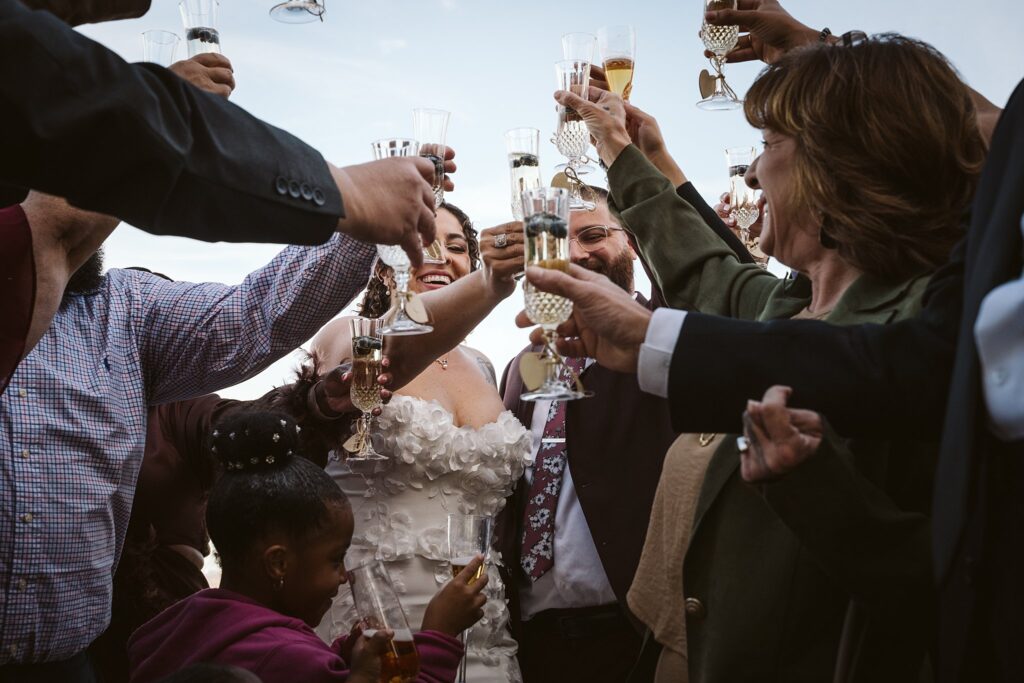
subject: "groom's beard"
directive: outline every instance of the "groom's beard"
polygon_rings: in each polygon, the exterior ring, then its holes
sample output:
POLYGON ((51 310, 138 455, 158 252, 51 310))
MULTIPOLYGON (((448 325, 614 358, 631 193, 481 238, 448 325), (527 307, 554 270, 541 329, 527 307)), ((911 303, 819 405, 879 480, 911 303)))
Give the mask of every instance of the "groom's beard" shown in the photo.
POLYGON ((88 293, 94 291, 100 287, 103 281, 103 264, 104 256, 102 247, 100 247, 81 267, 72 274, 65 288, 65 295, 88 293))
POLYGON ((608 264, 596 259, 589 258, 577 264, 589 270, 606 276, 615 284, 630 294, 634 293, 634 279, 633 260, 628 250, 624 250, 608 264))

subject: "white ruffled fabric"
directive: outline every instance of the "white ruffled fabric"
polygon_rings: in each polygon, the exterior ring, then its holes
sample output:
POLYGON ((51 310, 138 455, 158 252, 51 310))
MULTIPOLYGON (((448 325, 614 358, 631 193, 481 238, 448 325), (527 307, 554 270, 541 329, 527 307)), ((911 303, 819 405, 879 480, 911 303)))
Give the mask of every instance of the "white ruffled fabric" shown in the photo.
MULTIPOLYGON (((332 463, 327 469, 351 499, 356 524, 349 564, 369 554, 385 561, 413 629, 418 630, 427 603, 451 575, 446 553, 446 528, 448 512, 497 515, 531 460, 531 433, 507 410, 494 421, 478 429, 455 426, 452 415, 436 402, 405 396, 395 396, 375 423, 374 447, 389 459, 362 463, 332 463)), ((484 617, 470 632, 467 676, 472 681, 520 681, 515 644, 509 632, 507 603, 497 567, 502 562, 499 553, 490 552, 484 617)), ((328 641, 348 631, 356 618, 349 591, 343 590, 317 631, 328 641)))

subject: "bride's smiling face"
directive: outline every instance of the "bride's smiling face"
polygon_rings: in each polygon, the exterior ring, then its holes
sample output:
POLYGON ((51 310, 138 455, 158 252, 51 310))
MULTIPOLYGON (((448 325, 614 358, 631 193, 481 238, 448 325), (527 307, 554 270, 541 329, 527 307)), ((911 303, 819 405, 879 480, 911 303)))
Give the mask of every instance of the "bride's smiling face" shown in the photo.
POLYGON ((413 269, 409 289, 414 292, 421 293, 441 288, 471 273, 471 261, 468 243, 459 220, 450 212, 442 208, 438 211, 436 220, 437 238, 442 247, 443 264, 425 264, 419 268, 413 269))

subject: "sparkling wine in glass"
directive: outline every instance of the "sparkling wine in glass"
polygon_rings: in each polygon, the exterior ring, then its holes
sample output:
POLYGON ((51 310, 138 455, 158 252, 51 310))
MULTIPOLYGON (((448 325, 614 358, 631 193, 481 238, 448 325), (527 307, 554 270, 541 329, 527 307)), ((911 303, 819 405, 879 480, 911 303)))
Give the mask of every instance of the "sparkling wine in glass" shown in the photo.
MULTIPOLYGON (((578 178, 588 160, 586 154, 589 147, 590 134, 582 117, 575 109, 558 104, 557 109, 558 119, 556 131, 553 141, 559 152, 568 160, 564 172, 571 188, 570 205, 572 210, 591 210, 595 208, 594 202, 584 201, 581 192, 582 181, 578 178)), ((560 89, 572 92, 586 99, 588 95, 590 68, 590 63, 576 60, 562 60, 555 64, 557 84, 560 89)))
MULTIPOLYGON (((524 231, 526 248, 525 265, 567 271, 570 261, 569 254, 570 248, 569 233, 570 192, 562 188, 544 187, 524 192, 522 198, 525 216, 524 231)), ((544 369, 544 380, 540 387, 521 396, 522 400, 572 400, 588 396, 562 379, 563 370, 568 370, 568 365, 553 351, 557 326, 569 319, 572 313, 572 301, 564 297, 539 290, 526 280, 524 287, 526 313, 532 322, 542 327, 546 341, 540 359, 544 369)))
POLYGON ((743 104, 725 80, 723 68, 727 54, 737 45, 739 30, 738 25, 726 26, 714 26, 703 21, 703 12, 737 8, 738 0, 701 0, 702 24, 700 35, 705 48, 712 53, 711 63, 717 73, 713 77, 702 71, 702 94, 705 98, 696 104, 704 110, 729 110, 738 108, 743 104), (713 85, 708 93, 703 91, 705 77, 713 79, 713 85))
POLYGON ((173 32, 161 30, 148 30, 142 33, 143 41, 143 61, 157 64, 166 68, 173 64, 177 47, 180 42, 180 37, 173 32))
POLYGON ((349 456, 348 461, 382 460, 386 458, 373 449, 370 431, 372 423, 372 411, 381 406, 380 387, 377 380, 382 371, 383 345, 380 319, 356 317, 350 320, 352 343, 352 379, 350 387, 350 397, 353 404, 362 413, 357 426, 359 448, 355 453, 349 456))
POLYGON ((511 207, 514 218, 519 221, 523 221, 522 194, 526 190, 541 187, 542 183, 540 174, 539 155, 539 130, 535 128, 514 128, 505 133, 506 146, 510 171, 511 187, 511 207))
POLYGON ((413 110, 414 136, 419 143, 419 155, 431 160, 435 167, 435 175, 433 185, 435 201, 435 208, 440 208, 444 201, 444 158, 446 146, 446 134, 451 112, 437 109, 423 108, 417 108, 413 110))
POLYGON ((349 583, 357 615, 362 623, 364 636, 371 637, 379 630, 391 630, 394 634, 388 647, 381 656, 381 672, 379 680, 383 683, 410 683, 415 680, 419 672, 418 655, 408 621, 386 568, 381 560, 371 560, 366 563, 348 571, 349 583))
POLYGON ((219 32, 217 28, 217 15, 219 4, 218 0, 181 0, 179 6, 185 30, 188 53, 190 58, 203 53, 221 53, 219 32))
POLYGON ((603 67, 610 90, 628 101, 631 93, 634 73, 636 45, 636 31, 631 25, 617 25, 600 28, 598 32, 598 39, 603 67))
MULTIPOLYGON (((397 302, 395 312, 381 330, 382 334, 393 335, 407 335, 428 333, 433 331, 432 326, 417 322, 409 317, 406 307, 411 296, 408 287, 411 277, 411 261, 402 247, 397 245, 377 245, 378 256, 383 263, 392 268, 395 280, 395 298, 397 302)), ((374 158, 378 160, 393 157, 413 157, 419 155, 419 144, 416 140, 405 138, 385 138, 371 142, 374 158)), ((425 250, 425 261, 428 256, 425 250)))

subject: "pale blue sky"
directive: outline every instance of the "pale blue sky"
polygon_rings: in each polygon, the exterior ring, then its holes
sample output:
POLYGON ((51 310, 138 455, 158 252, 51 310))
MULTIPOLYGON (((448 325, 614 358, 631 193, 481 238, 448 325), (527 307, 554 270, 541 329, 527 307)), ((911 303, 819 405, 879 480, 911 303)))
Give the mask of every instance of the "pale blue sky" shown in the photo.
MULTIPOLYGON (((554 61, 561 58, 559 35, 569 31, 592 31, 605 24, 633 23, 638 34, 637 65, 632 101, 657 117, 671 149, 691 179, 709 199, 727 187, 722 148, 758 142, 760 134, 746 124, 740 112, 704 112, 695 108, 697 73, 707 66, 697 34, 701 18, 699 0, 566 3, 484 0, 328 0, 324 24, 284 25, 267 17, 272 0, 222 0, 220 28, 223 51, 233 62, 238 83, 233 102, 299 136, 339 165, 369 160, 371 139, 411 134, 411 108, 420 105, 453 111, 448 141, 457 151, 460 170, 450 200, 467 210, 480 229, 509 220, 507 169, 502 135, 506 128, 536 126, 546 141, 554 128, 554 61)), ((869 32, 896 31, 924 39, 945 53, 973 87, 1001 106, 1024 73, 1024 46, 1013 31, 1024 23, 1024 5, 1016 0, 984 0, 980 2, 862 0, 844 3, 791 0, 784 6, 811 27, 829 26, 836 34, 855 28, 869 32)), ((144 265, 182 280, 209 280, 234 283, 271 258, 278 248, 264 245, 213 245, 174 238, 155 238, 123 225, 108 242, 108 266, 144 265)), ((86 27, 82 30, 130 60, 141 60, 141 31, 154 27, 182 33, 176 0, 153 0, 153 8, 143 19, 86 27)), ((496 310, 468 340, 491 356, 499 372, 527 340, 511 321, 522 300, 518 293, 496 310)), ((221 393, 238 398, 253 398, 286 379, 294 360, 285 359, 250 381, 221 393)), ((758 64, 728 65, 727 78, 741 96, 759 71, 758 64)), ((544 142, 540 157, 547 176, 559 159, 553 146, 544 142)))

